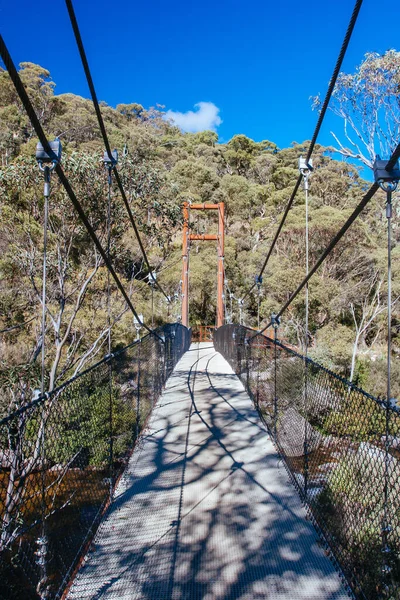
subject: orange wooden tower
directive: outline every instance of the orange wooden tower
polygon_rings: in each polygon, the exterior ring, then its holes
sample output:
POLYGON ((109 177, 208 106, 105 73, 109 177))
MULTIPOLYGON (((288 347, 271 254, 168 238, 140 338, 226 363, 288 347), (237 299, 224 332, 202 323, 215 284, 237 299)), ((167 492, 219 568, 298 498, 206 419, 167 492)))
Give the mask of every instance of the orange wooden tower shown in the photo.
POLYGON ((183 216, 184 220, 183 229, 183 237, 182 256, 183 260, 182 281, 182 304, 181 321, 184 326, 189 327, 189 253, 190 241, 194 240, 209 241, 217 241, 218 257, 218 274, 217 297, 217 327, 224 325, 224 303, 223 299, 224 285, 224 203, 212 204, 192 204, 185 202, 183 206, 183 216), (189 210, 218 210, 218 231, 217 235, 209 234, 189 234, 189 210))

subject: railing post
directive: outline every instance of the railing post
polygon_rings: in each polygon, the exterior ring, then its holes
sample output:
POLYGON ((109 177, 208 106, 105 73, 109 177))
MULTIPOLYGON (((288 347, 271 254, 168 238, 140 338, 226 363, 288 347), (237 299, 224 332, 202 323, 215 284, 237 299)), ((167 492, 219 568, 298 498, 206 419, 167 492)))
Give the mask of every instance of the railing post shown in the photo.
POLYGON ((309 424, 308 419, 308 364, 307 355, 304 358, 304 394, 303 398, 304 402, 304 464, 304 493, 305 501, 307 501, 308 488, 309 470, 309 459, 308 452, 309 454, 308 433, 309 424))
POLYGON ((246 378, 247 390, 251 395, 250 382, 250 372, 251 350, 250 344, 245 333, 245 336, 243 342, 243 346, 245 358, 246 372, 246 378))
POLYGON ((36 553, 37 559, 37 564, 40 569, 40 580, 37 586, 37 590, 41 600, 46 600, 49 598, 48 593, 48 572, 47 568, 48 560, 48 541, 46 523, 46 451, 45 447, 46 437, 46 426, 45 401, 43 401, 41 409, 40 440, 40 455, 41 489, 41 534, 37 541, 38 548, 36 553))
POLYGON ((278 329, 280 322, 279 318, 272 312, 271 318, 271 322, 273 326, 274 330, 274 401, 273 424, 274 440, 277 441, 277 412, 278 406, 277 383, 277 335, 278 329))
MULTIPOLYGON (((258 346, 256 354, 257 358, 257 370, 256 389, 256 400, 257 410, 259 410, 259 388, 260 368, 260 358, 261 350, 258 346)), ((257 343, 260 344, 260 342, 257 343)))
POLYGON ((153 403, 153 408, 158 398, 162 391, 165 380, 164 376, 166 372, 167 350, 167 333, 165 329, 162 335, 163 343, 161 341, 159 342, 160 346, 160 352, 163 353, 163 358, 162 362, 157 361, 157 393, 153 403), (163 365, 161 373, 161 364, 163 365))
POLYGON ((113 448, 114 450, 113 443, 113 391, 112 368, 112 360, 111 355, 108 363, 109 373, 109 412, 110 426, 109 449, 109 466, 110 488, 109 486, 110 502, 113 495, 113 475, 114 477, 113 468, 114 455, 113 448))
MULTIPOLYGON (((162 365, 163 363, 162 373, 160 373, 160 383, 164 384, 166 379, 166 375, 169 367, 169 357, 170 337, 169 332, 165 327, 163 336, 164 338, 164 343, 161 348, 161 352, 163 352, 163 358, 162 365)), ((162 387, 160 384, 160 388, 162 387)))
POLYGON ((140 423, 140 388, 141 366, 141 338, 138 343, 138 347, 137 370, 137 383, 136 406, 136 415, 135 436, 135 443, 139 437, 140 423))

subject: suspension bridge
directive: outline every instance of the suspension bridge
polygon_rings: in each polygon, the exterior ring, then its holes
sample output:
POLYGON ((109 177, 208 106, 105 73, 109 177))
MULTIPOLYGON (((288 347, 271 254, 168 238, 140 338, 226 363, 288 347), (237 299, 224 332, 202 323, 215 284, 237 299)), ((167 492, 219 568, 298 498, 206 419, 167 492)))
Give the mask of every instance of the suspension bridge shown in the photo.
MULTIPOLYGON (((399 458, 400 412, 390 394, 391 318, 391 238, 392 194, 399 180, 400 144, 388 159, 375 161, 373 184, 314 265, 306 264, 304 280, 264 327, 253 330, 240 324, 226 323, 224 260, 224 204, 183 205, 182 321, 154 329, 142 321, 112 263, 110 249, 110 215, 112 183, 116 183, 144 259, 152 286, 170 300, 150 266, 118 169, 118 154, 111 150, 73 6, 65 0, 105 146, 104 162, 108 185, 107 244, 103 246, 61 166, 61 145, 48 140, 4 42, 0 37, 0 54, 39 140, 36 157, 44 175, 45 214, 42 304, 41 389, 34 397, 28 385, 18 408, 0 420, 0 596, 5 599, 91 599, 100 598, 194 600, 273 598, 338 600, 347 597, 400 599, 400 541, 399 458), (386 399, 376 398, 308 358, 307 342, 304 355, 280 340, 280 320, 293 300, 305 291, 305 328, 308 332, 308 282, 380 188, 385 191, 388 228, 388 370, 386 399), (51 177, 57 175, 108 271, 107 291, 109 308, 112 278, 137 323, 148 333, 123 349, 112 350, 111 317, 108 309, 108 353, 103 359, 57 387, 45 388, 46 316, 46 241, 51 177), (218 254, 216 326, 212 342, 192 343, 189 313, 189 249, 191 240, 216 241, 218 254), (218 234, 200 234, 189 232, 190 210, 218 210, 218 234)), ((241 306, 260 282, 301 184, 307 193, 314 147, 363 1, 357 0, 306 157, 300 160, 299 176, 258 276, 240 300, 241 306)))

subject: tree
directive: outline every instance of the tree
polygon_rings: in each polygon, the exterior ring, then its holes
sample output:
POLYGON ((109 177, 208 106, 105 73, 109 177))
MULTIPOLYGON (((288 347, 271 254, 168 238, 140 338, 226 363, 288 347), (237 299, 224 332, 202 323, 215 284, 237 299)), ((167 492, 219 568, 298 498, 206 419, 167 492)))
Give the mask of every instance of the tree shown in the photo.
MULTIPOLYGON (((383 280, 376 271, 372 277, 371 283, 365 296, 359 304, 358 310, 354 303, 350 302, 350 308, 354 323, 355 329, 355 337, 353 345, 351 365, 349 381, 353 381, 359 344, 361 339, 365 338, 367 332, 378 316, 387 308, 384 304, 382 307, 381 291, 383 280)), ((380 332, 379 328, 374 338, 377 339, 380 332)))
POLYGON ((254 163, 255 159, 259 152, 259 147, 257 143, 244 135, 240 134, 234 136, 228 143, 224 152, 225 158, 229 167, 233 167, 238 175, 245 175, 249 169, 254 163))
POLYGON ((116 110, 126 117, 129 121, 133 119, 139 119, 144 120, 146 117, 146 113, 142 105, 137 103, 133 103, 129 104, 117 104, 116 110))
MULTIPOLYGON (((126 310, 125 304, 113 288, 112 312, 109 326, 107 319, 105 269, 101 258, 94 247, 64 191, 53 179, 53 191, 50 198, 46 308, 47 321, 46 334, 46 376, 44 391, 50 393, 68 377, 77 375, 104 350, 108 332, 120 321, 126 310)), ((4 251, 0 265, 2 275, 18 289, 18 297, 31 299, 30 311, 38 313, 42 301, 41 292, 43 262, 42 257, 42 180, 38 186, 38 168, 32 161, 21 160, 7 169, 2 186, 4 251), (33 183, 28 206, 23 206, 22 198, 27 198, 20 180, 26 177, 33 183), (8 201, 12 198, 16 204, 11 209, 8 201)), ((35 471, 43 466, 42 448, 46 423, 59 396, 56 392, 43 406, 39 417, 33 419, 29 411, 22 412, 13 420, 13 425, 3 437, 2 447, 8 463, 8 483, 1 530, 0 550, 8 547, 19 533, 19 523, 11 517, 17 513, 28 492, 25 482, 35 471), (26 447, 26 435, 30 435, 29 452, 26 447)), ((37 362, 44 342, 38 320, 32 323, 22 353, 17 357, 11 357, 6 351, 0 365, 0 386, 2 393, 1 413, 11 413, 32 401, 33 391, 38 387, 40 369, 37 362)), ((74 187, 85 200, 85 209, 104 246, 105 231, 103 215, 105 211, 104 184, 104 170, 95 156, 91 164, 79 165, 65 158, 64 166, 74 187), (78 183, 84 172, 88 179, 88 183, 78 183), (86 188, 91 178, 92 186, 86 188)), ((119 241, 119 234, 113 229, 113 247, 119 241)))
POLYGON ((202 164, 197 163, 193 160, 183 160, 178 162, 172 170, 170 176, 171 181, 174 183, 182 198, 189 194, 193 200, 198 201, 205 202, 209 201, 213 193, 219 186, 218 178, 214 170, 209 168, 202 164))
MULTIPOLYGON (((383 54, 373 53, 367 53, 354 74, 341 73, 338 78, 329 108, 336 115, 344 121, 344 141, 342 142, 337 134, 331 132, 338 146, 335 150, 345 157, 356 159, 360 160, 365 166, 372 168, 376 154, 380 154, 384 158, 389 157, 398 143, 400 136, 400 103, 399 99, 400 81, 400 52, 389 50, 383 54)), ((313 99, 313 108, 319 108, 322 99, 318 96, 313 99)))

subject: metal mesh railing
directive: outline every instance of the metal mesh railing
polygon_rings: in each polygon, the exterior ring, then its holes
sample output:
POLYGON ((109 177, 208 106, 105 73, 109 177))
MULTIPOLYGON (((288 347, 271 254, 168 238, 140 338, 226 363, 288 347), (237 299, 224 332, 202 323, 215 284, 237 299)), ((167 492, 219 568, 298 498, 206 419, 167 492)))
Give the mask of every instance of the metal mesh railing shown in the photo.
POLYGON ((226 358, 242 381, 264 420, 293 480, 308 508, 310 516, 320 533, 329 553, 340 568, 355 597, 371 600, 379 598, 400 599, 400 412, 398 408, 368 394, 341 377, 299 354, 278 341, 238 325, 227 325, 216 330, 214 341, 216 349, 226 358))
POLYGON ((90 543, 101 518, 110 502, 115 485, 163 387, 178 360, 190 345, 190 331, 178 323, 160 328, 156 332, 165 340, 150 334, 98 363, 51 393, 24 406, 0 421, 0 510, 1 528, 0 551, 0 597, 5 600, 49 598, 60 598, 80 559, 90 543))

